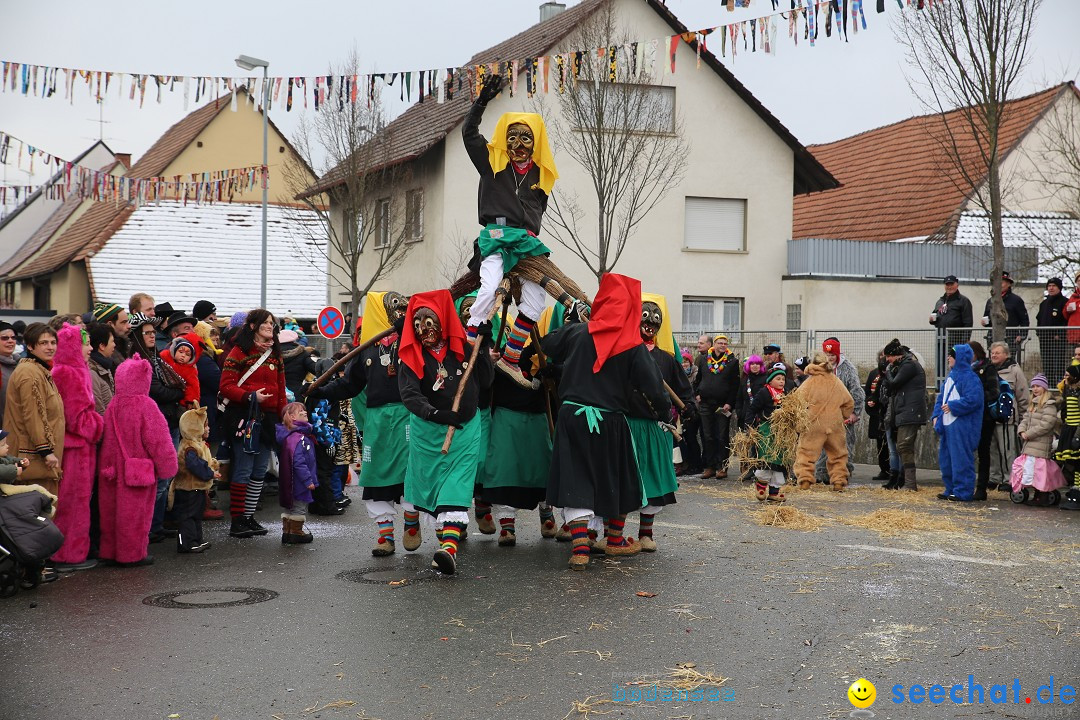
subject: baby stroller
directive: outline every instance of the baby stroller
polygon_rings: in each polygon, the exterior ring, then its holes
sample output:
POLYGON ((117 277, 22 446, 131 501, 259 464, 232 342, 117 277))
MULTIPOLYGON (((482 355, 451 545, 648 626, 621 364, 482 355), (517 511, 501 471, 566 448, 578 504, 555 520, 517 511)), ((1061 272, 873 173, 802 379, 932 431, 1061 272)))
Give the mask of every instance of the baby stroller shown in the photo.
POLYGON ((48 496, 31 488, 24 491, 7 494, 0 490, 0 597, 9 597, 15 594, 19 588, 32 589, 39 584, 42 566, 47 559, 60 549, 64 540, 63 535, 50 518, 52 511, 52 499, 48 496))

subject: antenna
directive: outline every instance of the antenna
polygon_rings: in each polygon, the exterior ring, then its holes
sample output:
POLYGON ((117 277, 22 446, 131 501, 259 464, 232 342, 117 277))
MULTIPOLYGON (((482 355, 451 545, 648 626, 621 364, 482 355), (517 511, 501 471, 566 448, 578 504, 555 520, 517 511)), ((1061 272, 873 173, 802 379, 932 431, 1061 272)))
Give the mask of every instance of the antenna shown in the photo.
POLYGON ((92 122, 95 122, 99 124, 99 134, 97 138, 98 140, 103 142, 105 138, 104 133, 104 124, 111 124, 111 121, 105 121, 103 117, 104 103, 104 99, 99 97, 96 101, 99 107, 98 119, 90 118, 86 119, 92 122))

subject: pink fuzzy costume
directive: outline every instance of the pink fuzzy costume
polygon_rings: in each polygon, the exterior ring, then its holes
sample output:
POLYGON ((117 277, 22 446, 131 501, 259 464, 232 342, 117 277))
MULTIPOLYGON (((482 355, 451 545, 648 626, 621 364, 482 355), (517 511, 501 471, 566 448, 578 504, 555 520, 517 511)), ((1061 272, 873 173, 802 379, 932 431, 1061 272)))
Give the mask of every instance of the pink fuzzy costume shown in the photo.
POLYGON ((103 419, 96 411, 89 369, 83 354, 83 341, 81 329, 67 324, 58 334, 57 350, 53 361, 52 378, 63 403, 66 425, 64 439, 63 475, 59 485, 56 515, 53 520, 64 536, 63 547, 52 557, 58 563, 78 563, 87 559, 89 549, 90 505, 97 455, 97 445, 102 436, 103 419))
POLYGON ((172 443, 168 425, 157 405, 149 396, 152 371, 150 364, 139 355, 120 364, 116 373, 116 392, 106 412, 103 444, 101 449, 98 493, 101 531, 99 555, 103 559, 110 559, 120 563, 137 562, 147 556, 148 536, 156 495, 157 479, 173 477, 178 471, 177 454, 172 443))

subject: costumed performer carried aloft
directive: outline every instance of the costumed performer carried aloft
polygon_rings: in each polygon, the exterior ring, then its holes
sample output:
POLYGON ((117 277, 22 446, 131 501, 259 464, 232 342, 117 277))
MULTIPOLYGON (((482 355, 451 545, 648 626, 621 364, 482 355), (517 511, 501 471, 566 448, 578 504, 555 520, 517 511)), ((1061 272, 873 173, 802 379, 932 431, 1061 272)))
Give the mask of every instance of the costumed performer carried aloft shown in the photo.
POLYGON ((418 510, 403 499, 409 451, 408 431, 411 415, 402 401, 398 380, 400 371, 399 344, 405 321, 407 301, 399 292, 367 292, 364 319, 359 340, 361 345, 392 327, 397 331, 364 350, 346 366, 344 375, 312 391, 310 397, 339 401, 354 398, 366 389, 364 430, 360 482, 368 515, 378 526, 378 535, 371 553, 375 556, 387 556, 395 552, 394 520, 396 515, 395 503, 401 505, 404 518, 403 547, 409 551, 416 550, 422 542, 418 510))
MULTIPOLYGON (((480 175, 478 194, 478 220, 484 228, 477 239, 469 268, 480 275, 480 287, 469 317, 467 331, 470 342, 475 339, 478 327, 487 320, 494 306, 497 286, 521 258, 551 254, 538 237, 548 199, 558 175, 542 118, 536 113, 508 112, 499 117, 490 143, 480 132, 479 127, 488 103, 497 96, 502 86, 501 75, 489 75, 464 121, 462 134, 466 151, 480 175)), ((522 385, 530 384, 517 368, 520 354, 533 326, 545 308, 547 295, 541 285, 523 279, 518 307, 519 311, 497 365, 522 385)))
POLYGON ((640 544, 622 536, 626 514, 645 505, 644 491, 635 458, 631 431, 626 419, 631 409, 631 394, 640 390, 655 413, 653 422, 670 414, 670 401, 658 369, 644 345, 639 331, 642 305, 640 280, 610 273, 603 275, 588 322, 570 324, 544 337, 540 344, 549 361, 561 365, 560 402, 547 495, 549 504, 560 507, 571 531, 573 547, 569 563, 571 569, 583 570, 589 562, 588 524, 596 515, 605 519, 606 555, 632 555, 640 551, 640 544))
POLYGON ((398 379, 402 402, 413 415, 409 422, 408 466, 405 477, 404 498, 417 508, 435 517, 440 546, 433 559, 432 566, 447 574, 455 573, 458 544, 468 523, 468 509, 472 502, 479 455, 487 449, 480 446, 480 419, 477 413, 479 390, 492 382, 493 366, 485 348, 490 342, 490 323, 482 325, 477 341, 482 343, 475 367, 468 377, 457 411, 453 411, 454 396, 468 366, 465 332, 456 315, 452 298, 448 290, 436 290, 414 295, 410 298, 399 347, 400 364, 398 379), (457 428, 457 433, 446 454, 441 453, 448 425, 457 428))

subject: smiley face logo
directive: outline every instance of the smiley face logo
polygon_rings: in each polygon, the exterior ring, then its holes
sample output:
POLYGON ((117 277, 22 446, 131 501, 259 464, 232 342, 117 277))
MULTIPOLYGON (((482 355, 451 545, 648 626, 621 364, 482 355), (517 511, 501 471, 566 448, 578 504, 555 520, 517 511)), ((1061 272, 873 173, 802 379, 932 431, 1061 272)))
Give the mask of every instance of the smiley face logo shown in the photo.
POLYGON ((876 698, 876 689, 874 685, 864 678, 860 678, 851 685, 848 690, 848 696, 849 700, 854 707, 861 709, 866 709, 873 705, 876 698))

